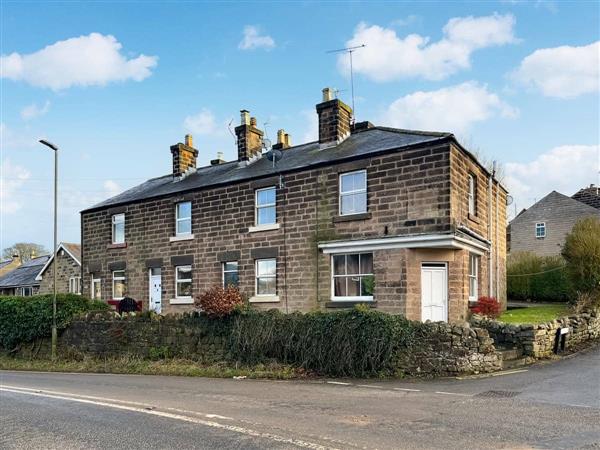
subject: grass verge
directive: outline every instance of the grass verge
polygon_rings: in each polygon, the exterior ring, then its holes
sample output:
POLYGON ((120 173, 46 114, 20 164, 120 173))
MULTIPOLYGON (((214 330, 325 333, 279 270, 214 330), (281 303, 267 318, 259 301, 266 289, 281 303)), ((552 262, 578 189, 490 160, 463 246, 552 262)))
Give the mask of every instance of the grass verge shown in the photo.
POLYGON ((204 365, 191 360, 179 359, 172 359, 153 361, 127 356, 103 359, 97 358, 86 358, 79 360, 60 359, 53 361, 46 359, 31 359, 0 355, 0 370, 44 371, 51 372, 98 373, 127 374, 184 376, 197 377, 227 378, 238 377, 275 379, 287 379, 307 377, 307 372, 291 366, 276 364, 247 367, 232 367, 225 364, 218 364, 204 365))
POLYGON ((502 322, 516 324, 534 324, 546 322, 565 316, 569 314, 569 307, 565 304, 554 304, 550 305, 544 305, 508 310, 497 319, 502 322))

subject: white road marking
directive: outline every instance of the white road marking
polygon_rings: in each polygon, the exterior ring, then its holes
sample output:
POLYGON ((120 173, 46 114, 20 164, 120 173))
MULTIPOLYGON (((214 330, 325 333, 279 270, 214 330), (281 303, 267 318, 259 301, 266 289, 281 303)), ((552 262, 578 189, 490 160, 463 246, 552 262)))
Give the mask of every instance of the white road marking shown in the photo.
POLYGON ((394 388, 392 389, 400 391, 415 392, 421 392, 421 390, 419 389, 400 388, 394 388))
POLYGON ((529 371, 526 369, 521 369, 519 370, 506 371, 494 373, 491 374, 492 377, 507 375, 508 375, 525 372, 529 371))
POLYGON ((332 381, 327 381, 328 384, 341 385, 346 385, 348 386, 352 384, 350 383, 344 382, 332 381))
MULTIPOLYGON (((151 409, 147 409, 148 405, 143 408, 107 402, 111 399, 102 399, 106 401, 101 401, 74 397, 69 394, 65 395, 53 394, 38 390, 16 387, 0 386, 0 391, 10 392, 20 394, 63 400, 108 407, 128 411, 147 414, 166 418, 188 422, 215 428, 222 429, 238 433, 271 440, 273 441, 291 444, 299 447, 322 450, 336 450, 319 444, 280 436, 269 433, 261 432, 238 426, 222 424, 217 422, 176 414, 151 409)), ((101 399, 101 397, 95 397, 101 399)))
POLYGON ((435 391, 436 394, 450 395, 463 396, 472 396, 471 394, 457 393, 441 391, 435 391))
POLYGON ((380 389, 384 388, 382 386, 374 385, 368 385, 360 384, 355 386, 359 387, 368 388, 380 389))

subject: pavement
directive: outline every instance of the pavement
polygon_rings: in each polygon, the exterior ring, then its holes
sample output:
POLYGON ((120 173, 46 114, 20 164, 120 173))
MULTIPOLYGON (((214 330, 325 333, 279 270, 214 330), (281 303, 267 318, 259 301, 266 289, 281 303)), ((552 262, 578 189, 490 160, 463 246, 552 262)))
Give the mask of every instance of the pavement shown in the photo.
POLYGON ((91 449, 110 448, 119 449, 212 448, 415 449, 600 449, 600 346, 561 360, 483 377, 452 378, 429 381, 320 379, 301 381, 247 380, 125 375, 48 373, 0 371, 0 448, 5 449, 91 449))

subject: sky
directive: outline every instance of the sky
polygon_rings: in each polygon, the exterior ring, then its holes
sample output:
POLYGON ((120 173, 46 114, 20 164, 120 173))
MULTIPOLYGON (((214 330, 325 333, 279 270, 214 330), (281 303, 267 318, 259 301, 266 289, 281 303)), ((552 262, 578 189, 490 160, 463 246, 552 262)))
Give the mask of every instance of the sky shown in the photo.
POLYGON ((600 140, 600 7, 598 1, 358 2, 192 2, 62 1, 43 2, 2 0, 0 8, 0 249, 25 240, 52 247, 53 154, 36 141, 43 137, 59 145, 59 241, 80 242, 79 211, 148 179, 171 172, 170 146, 190 132, 199 151, 198 166, 206 165, 222 151, 226 160, 236 159, 236 145, 228 127, 238 125, 240 109, 248 109, 273 142, 280 127, 290 133, 293 145, 317 138, 316 104, 320 101, 322 87, 333 87, 342 101, 352 104, 348 54, 327 51, 365 44, 353 54, 356 120, 401 128, 453 132, 464 145, 488 161, 496 160, 503 168, 503 181, 513 197, 510 213, 526 208, 553 190, 569 195, 600 180, 600 140))

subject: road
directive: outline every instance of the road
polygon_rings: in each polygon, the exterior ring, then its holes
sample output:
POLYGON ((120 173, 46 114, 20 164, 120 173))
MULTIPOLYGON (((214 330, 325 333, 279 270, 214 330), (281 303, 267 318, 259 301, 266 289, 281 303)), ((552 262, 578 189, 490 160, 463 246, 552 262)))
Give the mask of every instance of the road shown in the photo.
POLYGON ((524 370, 482 378, 446 379, 433 381, 349 380, 272 381, 96 374, 61 374, 0 371, 0 449, 59 448, 63 449, 128 448, 162 449, 167 448, 334 448, 471 449, 504 448, 600 449, 600 347, 591 350, 557 362, 541 364, 524 370))

